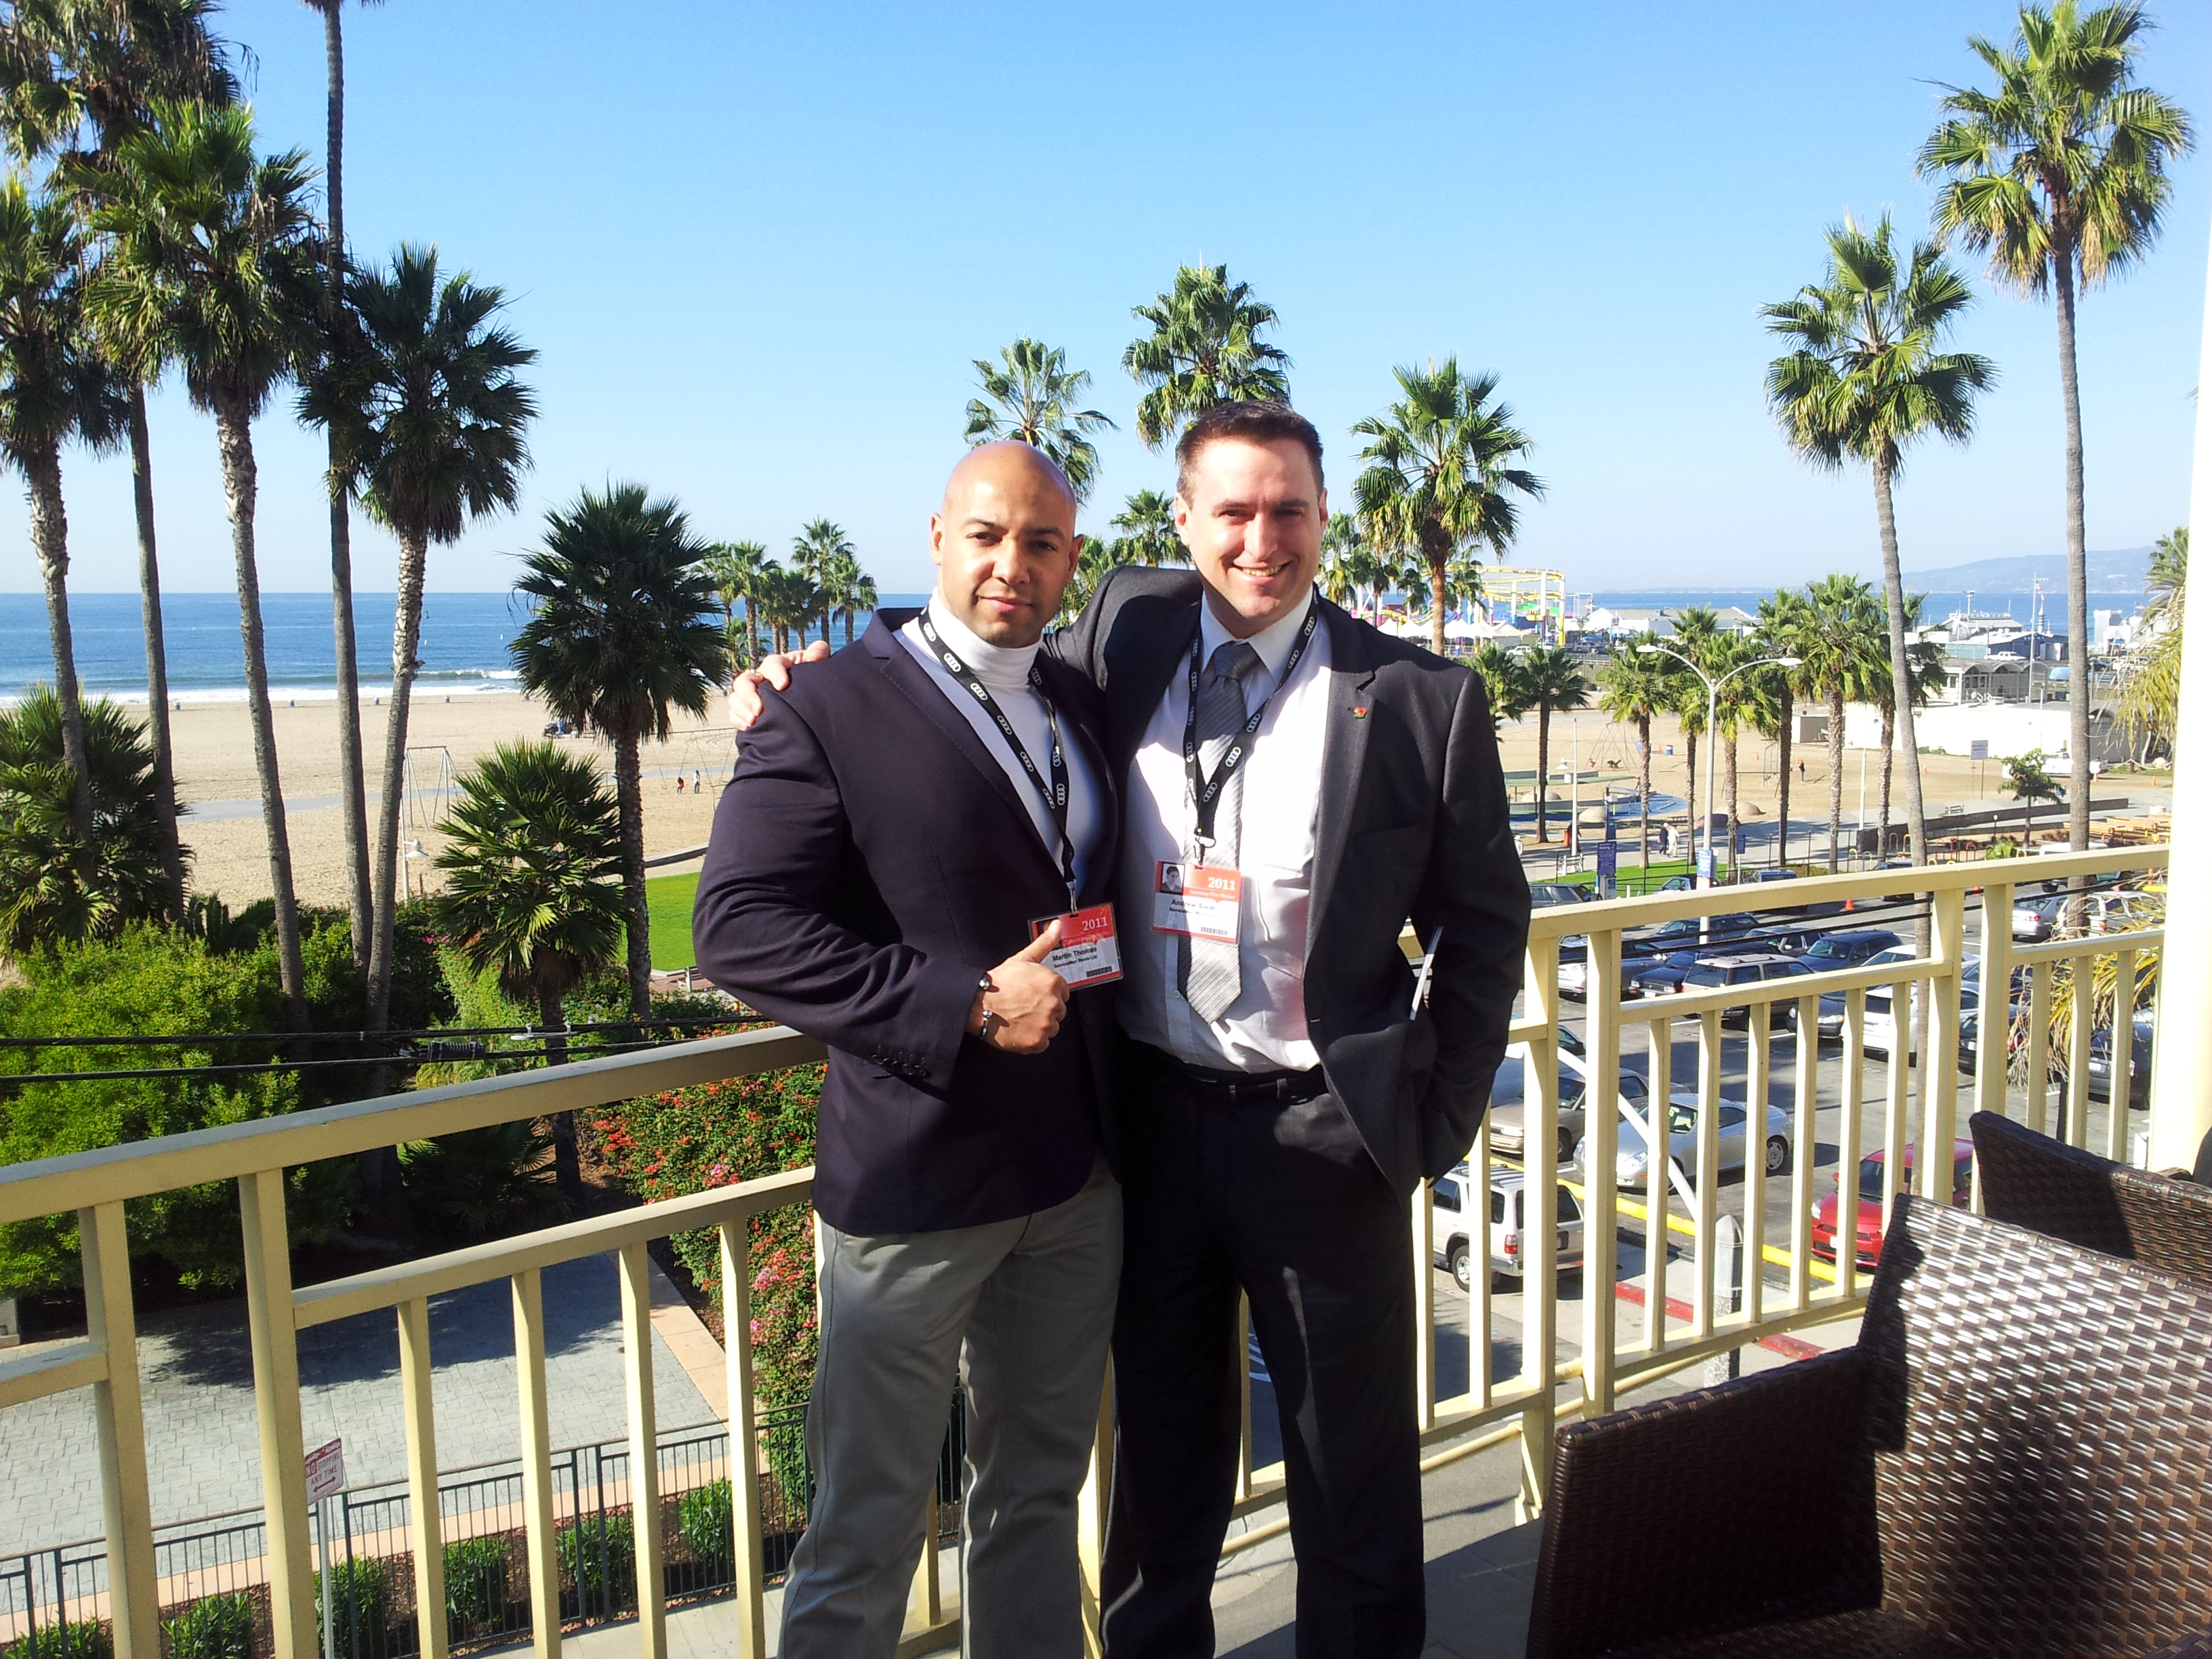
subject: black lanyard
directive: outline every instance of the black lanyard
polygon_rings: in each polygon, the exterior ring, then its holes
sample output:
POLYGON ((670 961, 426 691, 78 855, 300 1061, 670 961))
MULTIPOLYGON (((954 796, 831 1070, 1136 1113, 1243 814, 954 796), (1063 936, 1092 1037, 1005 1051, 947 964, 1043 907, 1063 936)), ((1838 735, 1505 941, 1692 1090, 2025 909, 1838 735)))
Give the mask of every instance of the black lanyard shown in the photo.
MULTIPOLYGON (((1213 827, 1222 788, 1241 767, 1272 701, 1274 691, 1250 712, 1242 730, 1232 738, 1210 781, 1204 779, 1200 759, 1197 720, 1204 631, 1202 626, 1194 640, 1189 673, 1189 704, 1183 748, 1188 781, 1194 807, 1194 839, 1203 855, 1214 842, 1213 827)), ((1274 687, 1278 692, 1290 682, 1322 618, 1318 605, 1310 600, 1308 615, 1274 687)))
POLYGON ((980 678, 941 638, 925 610, 916 618, 921 634, 942 666, 990 715, 1030 780, 1045 800, 1058 833, 1060 870, 1073 902, 1078 888, 1073 849, 1068 830, 1070 790, 1068 770, 1059 732, 1056 712, 1047 691, 1042 671, 1033 659, 1027 681, 1044 707, 1052 740, 1049 754, 1049 781, 1038 769, 1009 719, 980 678))

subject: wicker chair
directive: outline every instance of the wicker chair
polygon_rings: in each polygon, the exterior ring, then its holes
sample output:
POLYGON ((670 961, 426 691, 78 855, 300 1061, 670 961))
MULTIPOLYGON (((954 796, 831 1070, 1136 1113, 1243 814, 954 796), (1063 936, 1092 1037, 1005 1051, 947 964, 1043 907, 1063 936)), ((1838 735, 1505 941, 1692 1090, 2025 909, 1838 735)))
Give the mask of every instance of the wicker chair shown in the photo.
POLYGON ((2212 1188, 2140 1171, 2063 1144, 2002 1116, 1977 1112, 1970 1122, 1980 1170, 1984 1212, 1991 1218, 2182 1277, 2212 1281, 2212 1188))
POLYGON ((1560 1430, 1526 1649, 1530 1659, 1716 1659, 1787 1655, 1801 1659, 2069 1659, 2080 1656, 2212 1656, 2212 1289, 1909 1196, 1899 1200, 1856 1346, 1560 1430))

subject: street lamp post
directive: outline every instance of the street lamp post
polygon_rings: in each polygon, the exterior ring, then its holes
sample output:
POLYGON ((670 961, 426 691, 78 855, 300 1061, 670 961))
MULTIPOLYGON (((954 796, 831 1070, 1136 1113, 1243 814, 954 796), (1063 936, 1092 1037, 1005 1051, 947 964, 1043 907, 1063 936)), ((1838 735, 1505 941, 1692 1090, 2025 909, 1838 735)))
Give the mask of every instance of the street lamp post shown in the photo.
MULTIPOLYGON (((1708 742, 1703 831, 1704 856, 1698 884, 1714 884, 1717 867, 1712 848, 1713 801, 1717 690, 1734 678, 1753 669, 1769 665, 1800 666, 1801 658, 1785 655, 1765 658, 1745 663, 1715 679, 1688 657, 1680 653, 1656 644, 1646 643, 1638 646, 1638 653, 1668 655, 1690 671, 1708 690, 1708 718, 1705 728, 1708 742)), ((1781 829, 1786 838, 1786 822, 1781 829)))

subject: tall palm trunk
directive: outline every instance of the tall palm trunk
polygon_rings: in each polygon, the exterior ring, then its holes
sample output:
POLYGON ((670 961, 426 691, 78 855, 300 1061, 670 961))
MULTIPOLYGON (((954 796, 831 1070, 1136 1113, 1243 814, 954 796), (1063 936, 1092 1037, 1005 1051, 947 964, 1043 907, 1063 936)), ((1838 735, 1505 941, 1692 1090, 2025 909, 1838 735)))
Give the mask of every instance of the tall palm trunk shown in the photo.
POLYGON ((1740 816, 1739 809, 1738 736, 1732 728, 1727 735, 1724 750, 1723 786, 1728 805, 1728 824, 1727 844, 1730 877, 1734 878, 1738 854, 1740 816))
POLYGON ((27 479, 33 539, 41 570, 53 653, 64 763, 71 775, 70 822, 77 844, 77 863, 81 878, 89 884, 97 868, 89 761, 79 681, 75 662, 67 592, 68 556, 66 518, 62 495, 58 445, 49 442, 20 459, 27 479))
MULTIPOLYGON (((1431 642, 1434 652, 1441 658, 1448 653, 1445 629, 1446 570, 1449 547, 1441 551, 1428 549, 1427 561, 1431 597, 1431 642)), ((1540 840, 1542 822, 1540 815, 1540 840)))
POLYGON ((1548 726, 1550 711, 1548 702, 1539 701, 1537 711, 1539 717, 1539 745, 1536 794, 1536 839, 1540 845, 1547 842, 1548 726))
POLYGON ((1791 774, 1791 751, 1794 737, 1794 692, 1785 678, 1779 691, 1778 843, 1776 863, 1778 867, 1788 864, 1789 821, 1791 774))
MULTIPOLYGON (((1912 676, 1906 641, 1906 616, 1892 492, 1893 463, 1877 460, 1874 473, 1883 560, 1892 673, 1892 716, 1884 721, 1882 813, 1883 846, 1886 856, 1892 758, 1898 746, 1905 755, 1905 779, 1911 858, 1915 866, 1926 862, 1926 822, 1914 718, 1912 676)), ((2071 463, 2075 507, 2074 520, 2076 552, 2080 548, 2078 501, 2079 462, 2078 425, 2071 463)), ((2086 692, 2081 707, 2074 711, 2076 733, 2085 732, 2086 692)), ((2087 794, 2080 799, 2086 844, 2087 794)), ((2077 574, 2082 567, 2077 556, 2072 568, 2077 574)), ((2086 756, 2086 737, 2081 737, 2079 747, 2086 756)))
POLYGON ((412 530, 402 532, 392 653, 392 681, 388 708, 380 800, 373 866, 375 923, 370 958, 368 1010, 369 1030, 380 1032, 387 1026, 392 984, 398 886, 399 823, 412 685, 419 665, 417 655, 427 558, 427 536, 412 530))
POLYGON ((2065 422, 2065 475, 2068 549, 2068 639, 2069 724, 2069 830, 2070 845, 2078 851, 2087 847, 2090 814, 2090 708, 2083 453, 2076 358, 2073 233, 2063 203, 2053 214, 2051 257, 2059 343, 2061 385, 2065 422))
POLYGON ((255 548, 256 466, 250 429, 250 411, 236 394, 219 392, 216 401, 218 446, 232 532, 252 737, 270 859, 282 988, 290 1029, 305 1030, 307 1021, 301 938, 270 698, 255 548))
POLYGON ((650 921, 644 866, 640 738, 634 732, 614 732, 617 796, 623 852, 623 885, 628 908, 627 956, 632 1018, 642 1023, 650 1012, 650 921))
POLYGON ((1828 718, 1829 824, 1828 872, 1832 874, 1839 869, 1838 851, 1842 803, 1845 705, 1844 684, 1838 679, 1828 687, 1828 718))
MULTIPOLYGON (((562 1194, 574 1200, 583 1194, 574 1114, 565 1111, 550 1115, 548 1120, 554 1144, 556 1184, 562 1194)), ((547 1065, 553 1067, 566 1064, 568 1059, 565 1012, 561 994, 541 982, 538 991, 538 1015, 545 1039, 547 1065)))
POLYGON ((150 447, 143 384, 134 380, 129 390, 128 420, 148 683, 148 738, 152 753, 154 793, 169 911, 173 916, 183 915, 185 902, 185 875, 174 783, 164 630, 150 469, 150 447))
MULTIPOLYGON (((341 471, 341 441, 333 424, 329 439, 328 483, 334 641, 337 672, 340 792, 346 842, 351 938, 356 964, 374 981, 378 911, 373 892, 365 799, 365 767, 358 700, 359 688, 349 538, 349 487, 341 471)), ((320 0, 326 51, 327 112, 326 145, 328 325, 343 326, 341 313, 344 250, 343 206, 343 59, 341 0, 320 0)), ((387 915, 380 926, 388 935, 392 922, 387 915)))
POLYGON ((1882 747, 1877 848, 1886 857, 1888 848, 1887 836, 1892 817, 1892 795, 1896 727, 1893 707, 1887 703, 1881 708, 1880 740, 1882 747))
POLYGON ((1685 823, 1691 827, 1690 838, 1693 868, 1698 838, 1696 832, 1698 792, 1697 788, 1698 736, 1686 726, 1682 728, 1686 757, 1686 791, 1685 798, 1685 823))
POLYGON ((1649 862, 1650 801, 1652 766, 1650 717, 1645 714, 1638 716, 1637 722, 1640 740, 1639 774, 1639 864, 1648 874, 1649 862))

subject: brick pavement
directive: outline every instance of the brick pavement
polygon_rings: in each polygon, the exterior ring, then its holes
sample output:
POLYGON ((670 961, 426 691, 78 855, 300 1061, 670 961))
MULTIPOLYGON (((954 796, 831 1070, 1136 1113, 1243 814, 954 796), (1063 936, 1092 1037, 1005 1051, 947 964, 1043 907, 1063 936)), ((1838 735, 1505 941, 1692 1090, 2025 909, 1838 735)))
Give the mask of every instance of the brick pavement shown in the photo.
MULTIPOLYGON (((243 1301, 149 1316, 142 1326, 140 1348, 153 1505, 158 1525, 259 1506, 258 1444, 243 1301)), ((0 1410, 0 1556, 100 1535, 102 1527, 98 1452, 88 1389, 0 1410)), ((302 1425, 309 1448, 343 1434, 349 1481, 356 1486, 404 1478, 405 1457, 395 1318, 383 1312, 301 1332, 302 1425)), ((520 1443, 509 1292, 501 1282, 437 1298, 431 1303, 438 1462, 447 1471, 515 1455, 520 1443)), ((617 1438, 626 1433, 617 1276, 611 1257, 592 1257, 544 1272, 551 1443, 556 1448, 617 1438)), ((659 1419, 665 1429, 705 1422, 715 1416, 657 1334, 653 1369, 659 1419)))

